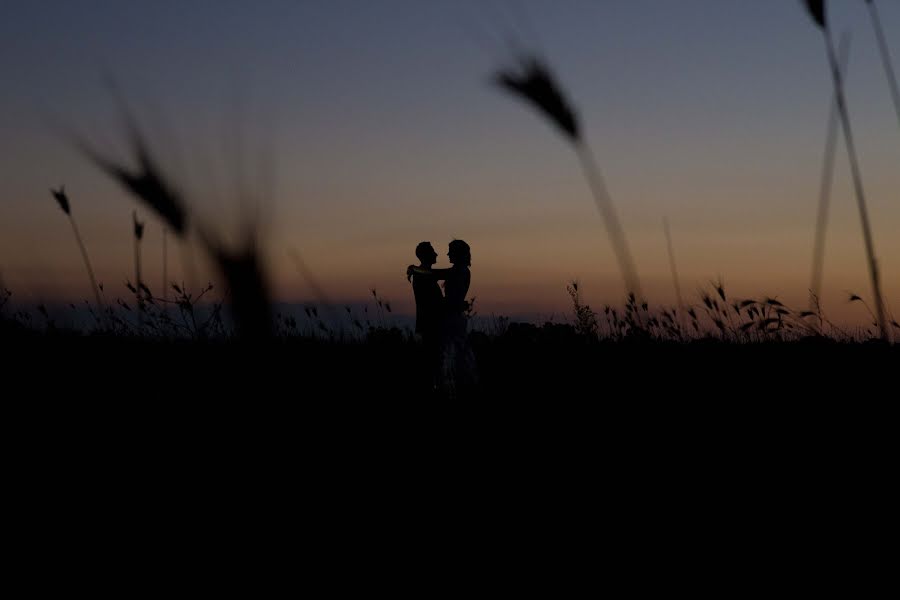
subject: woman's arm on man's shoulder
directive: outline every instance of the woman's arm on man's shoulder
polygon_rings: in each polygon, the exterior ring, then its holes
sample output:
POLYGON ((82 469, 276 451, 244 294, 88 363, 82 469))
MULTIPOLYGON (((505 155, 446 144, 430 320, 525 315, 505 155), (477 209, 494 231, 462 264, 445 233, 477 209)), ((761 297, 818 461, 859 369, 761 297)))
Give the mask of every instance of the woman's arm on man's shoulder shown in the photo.
POLYGON ((446 279, 452 269, 431 269, 413 265, 409 265, 407 269, 407 277, 409 278, 413 275, 431 275, 438 279, 446 279))

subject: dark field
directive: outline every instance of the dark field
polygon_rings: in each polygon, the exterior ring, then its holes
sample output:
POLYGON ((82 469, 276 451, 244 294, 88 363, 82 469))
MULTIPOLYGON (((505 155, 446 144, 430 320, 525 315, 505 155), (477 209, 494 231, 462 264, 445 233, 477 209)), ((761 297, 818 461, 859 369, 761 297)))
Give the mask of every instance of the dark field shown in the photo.
MULTIPOLYGON (((711 337, 680 342, 626 337, 614 340, 579 335, 572 326, 513 324, 501 333, 470 332, 470 340, 477 362, 478 384, 459 391, 457 400, 480 399, 504 404, 524 402, 551 405, 591 406, 600 411, 639 411, 643 408, 680 406, 689 412, 699 403, 714 410, 739 410, 734 402, 748 402, 748 408, 846 405, 850 408, 896 401, 900 348, 877 341, 840 342, 827 338, 806 337, 790 341, 731 342, 711 337)), ((398 329, 372 329, 364 339, 343 340, 294 335, 255 343, 232 340, 159 340, 101 335, 57 334, 18 329, 6 332, 3 343, 4 387, 9 397, 60 399, 87 404, 101 400, 177 402, 189 405, 297 403, 376 403, 383 406, 402 400, 441 400, 431 389, 421 342, 398 329)))
MULTIPOLYGON (((430 392, 421 345, 398 330, 374 330, 364 341, 340 342, 293 335, 255 344, 235 341, 171 341, 6 330, 3 340, 3 402, 16 514, 36 515, 23 547, 38 549, 44 533, 72 540, 95 539, 163 546, 173 560, 194 561, 197 547, 215 561, 239 561, 243 573, 258 561, 273 567, 287 560, 279 538, 313 553, 303 564, 341 582, 343 565, 361 563, 359 575, 374 585, 389 580, 382 567, 385 539, 408 547, 398 560, 426 575, 457 544, 474 560, 494 565, 501 558, 553 569, 589 571, 595 553, 622 578, 704 588, 772 589, 775 572, 802 579, 833 567, 839 575, 827 578, 829 589, 860 589, 868 583, 844 576, 859 569, 885 568, 885 555, 862 543, 884 529, 896 493, 890 492, 897 447, 896 384, 900 352, 896 346, 809 338, 791 342, 734 343, 711 339, 678 342, 628 338, 614 341, 587 338, 564 326, 510 326, 503 333, 471 335, 480 381, 452 402, 430 392), (416 548, 434 545, 445 547, 420 556, 416 548), (759 563, 767 564, 765 576, 754 573, 759 563)), ((129 574, 128 559, 112 555, 104 563, 129 574)), ((64 540, 59 551, 76 552, 64 540)))

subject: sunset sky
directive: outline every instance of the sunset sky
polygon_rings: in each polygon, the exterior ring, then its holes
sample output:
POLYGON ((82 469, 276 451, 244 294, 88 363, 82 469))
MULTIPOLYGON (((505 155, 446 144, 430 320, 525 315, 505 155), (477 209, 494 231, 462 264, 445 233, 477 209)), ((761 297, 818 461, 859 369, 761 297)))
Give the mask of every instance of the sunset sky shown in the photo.
MULTIPOLYGON (((646 295, 654 304, 675 302, 661 219, 670 221, 682 287, 688 300, 697 302, 697 289, 720 277, 735 297, 774 296, 797 307, 805 305, 831 88, 821 35, 798 0, 779 0, 343 1, 0 1, 0 278, 21 302, 90 298, 88 282, 69 225, 48 190, 64 183, 100 281, 115 295, 133 273, 131 212, 146 221, 143 270, 152 289, 161 279, 161 223, 65 142, 58 124, 76 131, 112 156, 125 159, 121 122, 106 79, 114 78, 173 179, 184 189, 195 214, 229 232, 240 218, 239 187, 259 194, 273 286, 279 301, 304 301, 311 293, 289 258, 288 249, 300 250, 330 296, 340 302, 364 301, 373 287, 402 310, 412 310, 412 291, 404 275, 418 241, 431 240, 446 267, 446 246, 455 237, 472 246, 472 289, 481 314, 557 313, 568 309, 565 283, 577 278, 592 306, 621 302, 624 290, 606 233, 572 150, 544 119, 491 84, 491 73, 513 62, 503 38, 515 37, 547 58, 579 112, 628 237, 646 295)), ((888 306, 900 315, 900 131, 864 1, 830 1, 833 29, 853 33, 847 93, 888 306)), ((863 318, 862 307, 845 302, 849 291, 871 298, 860 224, 842 139, 838 149, 825 263, 824 308, 848 323, 863 318)), ((900 62, 900 2, 877 1, 891 53, 900 62)), ((170 279, 182 280, 185 253, 170 243, 170 279)))

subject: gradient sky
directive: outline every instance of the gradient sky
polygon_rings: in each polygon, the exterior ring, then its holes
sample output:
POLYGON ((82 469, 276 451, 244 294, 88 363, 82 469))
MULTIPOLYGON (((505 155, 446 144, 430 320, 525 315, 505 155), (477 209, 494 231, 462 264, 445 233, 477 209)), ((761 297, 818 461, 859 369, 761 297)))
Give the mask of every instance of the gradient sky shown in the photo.
MULTIPOLYGON (((831 87, 821 37, 798 1, 780 0, 353 1, 0 1, 0 275, 21 301, 89 297, 86 277, 68 224, 47 190, 64 182, 100 280, 114 290, 132 276, 131 211, 146 219, 145 276, 153 288, 160 278, 161 224, 74 151, 48 123, 59 120, 118 157, 123 133, 103 74, 113 76, 197 213, 228 231, 240 214, 235 181, 262 195, 273 283, 279 300, 303 300, 311 294, 288 258, 288 248, 300 249, 330 295, 341 301, 365 300, 371 288, 408 311, 413 297, 403 274, 418 241, 431 240, 446 267, 446 243, 457 237, 473 247, 472 290, 481 314, 566 311, 565 283, 577 277, 591 305, 619 302, 623 289, 608 239, 572 151, 542 118, 489 84, 491 71, 512 61, 500 39, 514 34, 547 57, 580 113, 628 236, 646 294, 656 304, 674 300, 661 221, 669 217, 684 294, 695 302, 697 289, 720 277, 734 297, 771 296, 803 306, 809 282, 814 222, 831 87)), ((830 1, 834 29, 853 33, 848 96, 886 295, 890 306, 900 311, 900 134, 864 1, 830 1)), ((860 320, 862 307, 845 303, 847 290, 870 296, 863 243, 844 150, 840 145, 826 257, 824 307, 844 320, 860 320)), ((900 2, 881 0, 878 4, 892 54, 900 62, 900 2)), ((172 248, 170 274, 179 280, 183 253, 172 248)))

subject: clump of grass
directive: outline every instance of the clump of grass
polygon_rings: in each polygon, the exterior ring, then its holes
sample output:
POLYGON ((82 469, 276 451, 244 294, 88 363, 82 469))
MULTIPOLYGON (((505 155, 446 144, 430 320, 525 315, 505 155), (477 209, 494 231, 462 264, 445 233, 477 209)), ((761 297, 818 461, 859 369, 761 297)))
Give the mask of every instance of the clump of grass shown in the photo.
POLYGON ((386 329, 390 323, 389 324, 387 315, 392 314, 392 310, 391 303, 379 294, 376 288, 372 287, 369 291, 373 298, 375 305, 375 309, 377 320, 377 328, 382 329, 386 329))
POLYGON ((136 167, 131 168, 102 155, 82 140, 76 140, 77 147, 99 168, 158 216, 168 228, 184 241, 190 230, 196 232, 203 246, 217 267, 226 284, 226 295, 229 299, 238 336, 246 340, 262 340, 273 336, 273 323, 267 273, 259 248, 258 234, 254 221, 245 222, 238 246, 229 246, 207 226, 189 218, 188 204, 183 193, 165 176, 139 128, 124 103, 119 102, 132 160, 136 167))
MULTIPOLYGON (((819 306, 814 310, 795 310, 776 297, 767 297, 740 299, 729 296, 723 281, 719 279, 709 283, 709 288, 697 290, 698 303, 683 308, 671 307, 651 308, 648 302, 638 302, 635 296, 630 294, 621 308, 606 305, 603 309, 604 328, 597 319, 596 330, 591 319, 600 317, 581 301, 577 284, 573 281, 566 288, 572 301, 573 311, 573 333, 592 335, 602 340, 621 341, 626 340, 687 343, 695 340, 712 339, 734 344, 772 342, 787 342, 810 338, 840 341, 858 341, 859 337, 848 333, 827 319, 819 306)), ((853 301, 862 300, 855 296, 853 301)))
POLYGON ((599 330, 599 326, 596 313, 592 311, 589 305, 583 303, 581 300, 578 280, 571 282, 566 288, 573 305, 575 331, 579 334, 593 339, 597 337, 599 330))

